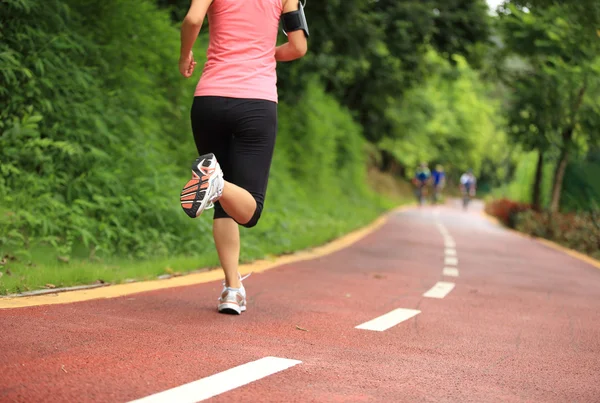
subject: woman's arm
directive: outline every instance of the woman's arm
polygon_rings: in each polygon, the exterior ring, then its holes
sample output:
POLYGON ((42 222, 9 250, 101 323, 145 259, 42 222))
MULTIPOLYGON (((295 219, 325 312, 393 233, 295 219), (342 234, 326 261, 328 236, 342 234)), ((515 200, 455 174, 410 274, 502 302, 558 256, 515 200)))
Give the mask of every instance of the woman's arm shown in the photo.
MULTIPOLYGON (((276 61, 281 62, 296 60, 304 56, 307 51, 307 40, 304 31, 300 30, 287 33, 288 42, 276 48, 275 57, 276 61)), ((298 10, 298 0, 284 0, 283 7, 283 13, 291 12, 298 10)))
POLYGON ((181 42, 179 66, 180 73, 187 78, 192 75, 196 64, 193 57, 192 49, 200 30, 208 9, 213 0, 192 0, 189 10, 183 21, 181 28, 181 42))

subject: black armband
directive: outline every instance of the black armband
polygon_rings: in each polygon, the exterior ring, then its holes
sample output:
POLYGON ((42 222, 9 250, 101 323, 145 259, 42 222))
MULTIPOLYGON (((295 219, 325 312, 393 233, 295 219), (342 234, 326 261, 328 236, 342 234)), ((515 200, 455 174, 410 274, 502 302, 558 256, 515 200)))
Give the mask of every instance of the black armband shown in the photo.
POLYGON ((286 36, 288 32, 290 32, 302 30, 307 38, 309 37, 309 31, 303 5, 299 0, 299 6, 298 10, 282 14, 282 19, 283 31, 286 36))

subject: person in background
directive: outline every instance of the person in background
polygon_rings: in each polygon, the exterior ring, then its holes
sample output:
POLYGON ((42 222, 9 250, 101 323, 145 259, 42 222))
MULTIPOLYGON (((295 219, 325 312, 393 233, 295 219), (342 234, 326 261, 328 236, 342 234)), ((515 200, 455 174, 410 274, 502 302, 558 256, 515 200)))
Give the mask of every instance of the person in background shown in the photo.
POLYGON ((439 197, 445 185, 446 177, 443 166, 439 163, 432 172, 432 203, 435 204, 439 201, 439 197))
POLYGON ((415 191, 419 205, 424 205, 425 199, 426 187, 431 177, 431 173, 426 162, 422 162, 416 171, 413 179, 413 183, 415 186, 415 191))
POLYGON ((477 182, 472 169, 468 169, 467 172, 463 173, 460 179, 460 190, 463 196, 463 208, 465 209, 467 208, 471 198, 475 196, 476 192, 476 182, 477 182))

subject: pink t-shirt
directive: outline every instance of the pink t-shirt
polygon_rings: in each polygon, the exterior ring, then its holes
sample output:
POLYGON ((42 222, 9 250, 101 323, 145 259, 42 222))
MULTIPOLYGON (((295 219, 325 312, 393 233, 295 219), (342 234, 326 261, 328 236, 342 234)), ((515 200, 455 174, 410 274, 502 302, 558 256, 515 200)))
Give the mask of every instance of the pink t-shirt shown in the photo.
POLYGON ((280 18, 282 11, 282 0, 214 0, 208 10, 209 30, 209 44, 205 66, 195 92, 195 96, 220 96, 238 98, 262 99, 277 102, 278 98, 276 85, 277 81, 276 71, 275 50, 280 18))

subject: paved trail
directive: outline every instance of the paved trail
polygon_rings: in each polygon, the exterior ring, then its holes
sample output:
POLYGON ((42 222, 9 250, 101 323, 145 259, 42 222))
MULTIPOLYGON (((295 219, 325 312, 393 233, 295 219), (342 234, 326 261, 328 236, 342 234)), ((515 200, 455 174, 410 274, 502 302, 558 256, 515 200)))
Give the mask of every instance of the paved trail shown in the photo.
POLYGON ((282 266, 250 277, 245 283, 249 294, 249 310, 240 317, 215 314, 221 283, 215 282, 71 304, 0 310, 0 402, 128 402, 144 398, 144 402, 244 401, 257 402, 526 402, 600 402, 600 270, 570 256, 496 226, 478 214, 447 206, 411 210, 393 215, 385 225, 348 248, 317 259, 282 266))

